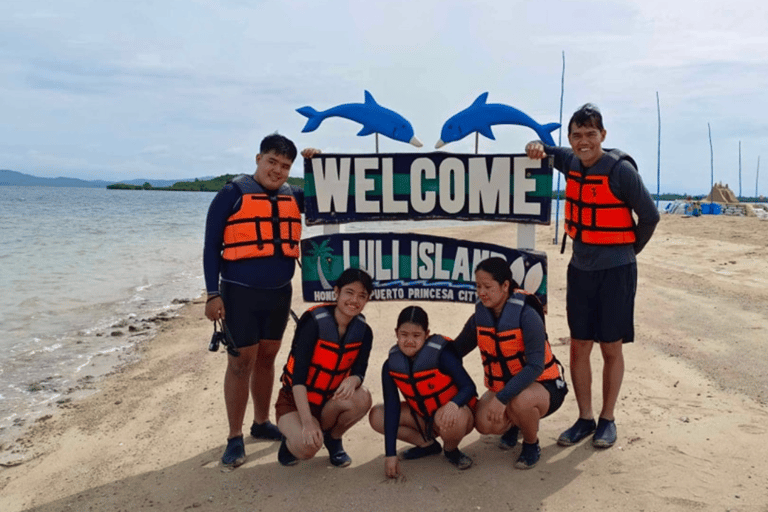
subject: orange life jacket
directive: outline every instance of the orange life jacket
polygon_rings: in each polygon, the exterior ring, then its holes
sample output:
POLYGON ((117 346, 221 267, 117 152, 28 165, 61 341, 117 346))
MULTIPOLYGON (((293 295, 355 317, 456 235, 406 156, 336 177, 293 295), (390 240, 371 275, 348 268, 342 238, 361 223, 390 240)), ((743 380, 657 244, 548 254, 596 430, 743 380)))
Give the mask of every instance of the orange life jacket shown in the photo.
POLYGON ((251 176, 245 175, 235 179, 231 182, 239 189, 242 195, 238 208, 227 220, 223 235, 224 247, 222 257, 227 260, 237 260, 272 256, 281 254, 288 257, 299 258, 302 222, 299 207, 289 185, 285 184, 280 187, 276 194, 269 194, 251 176))
MULTIPOLYGON (((367 325, 362 314, 355 316, 347 327, 343 340, 339 340, 338 327, 333 318, 331 304, 324 304, 313 307, 309 310, 318 327, 318 337, 309 366, 305 384, 309 403, 321 406, 328 401, 344 379, 350 375, 351 369, 360 351, 367 325)), ((293 384, 293 377, 295 361, 292 351, 282 373, 281 382, 288 390, 293 384)))
MULTIPOLYGON (((388 360, 389 374, 404 397, 411 410, 426 420, 431 418, 438 409, 450 401, 458 392, 458 388, 451 377, 439 371, 439 363, 440 355, 450 341, 439 335, 432 335, 426 340, 424 345, 412 361, 395 345, 390 350, 388 360)), ((470 406, 477 400, 473 397, 470 406)))
MULTIPOLYGON (((478 302, 476 306, 475 316, 477 337, 483 363, 486 387, 490 390, 496 392, 500 391, 511 378, 522 370, 526 363, 525 354, 525 348, 520 319, 524 308, 529 300, 538 300, 534 297, 517 292, 512 294, 504 306, 498 322, 494 317, 493 312, 478 302)), ((537 377, 537 381, 553 380, 561 377, 559 363, 552 353, 548 340, 546 340, 544 371, 537 377)))
POLYGON ((613 194, 609 186, 609 177, 616 166, 623 160, 627 160, 636 168, 634 160, 628 155, 618 150, 609 150, 585 175, 581 169, 568 171, 565 198, 565 231, 571 238, 587 244, 606 245, 625 245, 632 244, 636 241, 635 229, 636 225, 630 208, 613 194))

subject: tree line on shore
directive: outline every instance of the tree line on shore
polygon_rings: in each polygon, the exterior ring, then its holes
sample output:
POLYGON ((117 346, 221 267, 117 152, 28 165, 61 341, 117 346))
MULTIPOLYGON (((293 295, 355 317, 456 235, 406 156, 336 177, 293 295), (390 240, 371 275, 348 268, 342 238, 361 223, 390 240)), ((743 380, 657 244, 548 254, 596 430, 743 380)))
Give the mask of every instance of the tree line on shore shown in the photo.
MULTIPOLYGON (((229 181, 239 176, 238 174, 227 174, 208 180, 181 181, 167 187, 154 187, 148 181, 141 185, 131 185, 120 183, 109 185, 105 188, 113 190, 149 190, 172 191, 217 192, 223 188, 229 181)), ((288 183, 304 188, 304 179, 300 178, 288 177, 288 183)))
MULTIPOLYGON (((118 183, 107 186, 107 189, 120 190, 150 190, 173 191, 216 192, 220 190, 230 181, 238 176, 237 174, 227 174, 208 180, 181 181, 167 187, 154 187, 148 181, 141 185, 133 185, 118 183)), ((667 193, 658 195, 658 199, 664 201, 671 201, 689 198, 696 200, 704 199, 707 195, 691 196, 687 194, 667 193)), ((304 178, 288 177, 288 183, 303 188, 304 184, 304 178)), ((564 199, 564 191, 552 191, 552 199, 564 199)), ((740 197, 740 201, 749 202, 759 200, 756 198, 740 197)), ((656 199, 656 194, 652 194, 652 198, 656 199)))

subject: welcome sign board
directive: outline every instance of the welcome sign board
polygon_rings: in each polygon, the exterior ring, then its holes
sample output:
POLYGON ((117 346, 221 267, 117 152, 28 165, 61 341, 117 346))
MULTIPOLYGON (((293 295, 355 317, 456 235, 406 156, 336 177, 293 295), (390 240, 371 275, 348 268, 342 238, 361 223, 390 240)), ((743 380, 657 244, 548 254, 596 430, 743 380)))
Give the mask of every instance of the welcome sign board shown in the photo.
POLYGON ((525 155, 503 154, 478 155, 436 152, 432 153, 374 154, 321 154, 305 161, 305 212, 307 225, 332 224, 379 220, 400 220, 441 219, 510 221, 528 223, 549 224, 551 215, 552 157, 534 161, 525 155))
POLYGON ((373 300, 419 300, 475 303, 477 299, 473 270, 480 261, 493 256, 505 258, 509 262, 515 281, 525 290, 538 296, 542 303, 546 304, 546 286, 547 262, 545 253, 536 251, 524 251, 491 244, 409 233, 343 233, 317 236, 301 240, 303 297, 306 302, 334 301, 333 284, 345 268, 353 267, 365 269, 374 279, 373 300))

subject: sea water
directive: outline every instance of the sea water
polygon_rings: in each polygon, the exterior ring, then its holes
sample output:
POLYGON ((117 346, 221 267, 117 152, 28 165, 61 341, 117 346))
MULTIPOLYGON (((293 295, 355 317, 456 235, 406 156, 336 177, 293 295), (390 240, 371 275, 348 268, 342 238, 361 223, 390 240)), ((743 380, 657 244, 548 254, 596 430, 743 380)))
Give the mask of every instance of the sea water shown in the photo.
MULTIPOLYGON (((32 421, 82 393, 95 388, 95 381, 116 367, 132 360, 135 346, 153 335, 156 327, 172 315, 177 308, 203 293, 202 252, 206 212, 214 194, 202 192, 132 191, 80 188, 0 186, 0 446, 32 421)), ((414 226, 410 221, 349 224, 344 231, 407 231, 414 226)), ((419 226, 453 226, 462 222, 446 221, 422 221, 419 226)), ((306 228, 306 237, 322 233, 320 225, 306 228)))
POLYGON ((0 191, 0 425, 0 441, 31 418, 39 417, 48 407, 64 401, 75 392, 92 387, 92 381, 127 359, 131 347, 154 332, 154 327, 182 303, 201 294, 203 287, 201 258, 206 210, 214 194, 153 191, 124 191, 88 188, 30 187, 1 186, 0 191))

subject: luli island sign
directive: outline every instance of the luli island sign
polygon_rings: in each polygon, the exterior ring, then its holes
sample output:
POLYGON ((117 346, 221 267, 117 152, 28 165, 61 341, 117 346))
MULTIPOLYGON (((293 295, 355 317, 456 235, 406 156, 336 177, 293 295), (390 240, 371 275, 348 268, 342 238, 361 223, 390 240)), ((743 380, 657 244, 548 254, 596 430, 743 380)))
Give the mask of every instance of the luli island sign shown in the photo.
POLYGON ((549 224, 551 210, 552 160, 533 161, 524 155, 501 154, 489 155, 439 153, 365 154, 356 155, 324 154, 305 161, 305 204, 307 224, 332 224, 376 220, 414 220, 427 219, 494 220, 549 224))
MULTIPOLYGON (((534 161, 523 155, 499 154, 487 155, 439 153, 422 154, 322 154, 305 160, 305 212, 307 224, 341 224, 351 222, 440 219, 505 221, 546 224, 550 222, 552 179, 552 160, 534 161)), ((535 294, 546 304, 547 255, 542 252, 412 233, 325 234, 302 240, 302 275, 304 300, 310 302, 333 301, 333 283, 346 267, 365 268, 374 278, 374 300, 411 300, 475 302, 474 267, 483 259, 493 256, 503 257, 509 262, 514 278, 525 290, 535 294)))
POLYGON ((497 245, 408 233, 343 233, 317 236, 302 240, 302 272, 304 300, 310 302, 325 302, 334 300, 332 284, 345 268, 354 267, 366 269, 374 279, 373 300, 418 300, 474 303, 477 299, 474 280, 474 268, 482 260, 496 255, 509 261, 515 281, 546 303, 546 280, 547 262, 545 253, 533 251, 522 251, 497 245))

